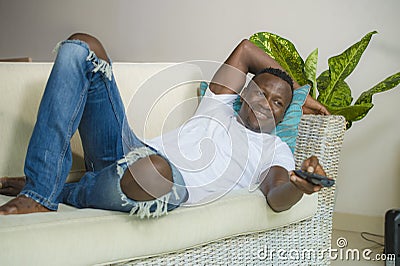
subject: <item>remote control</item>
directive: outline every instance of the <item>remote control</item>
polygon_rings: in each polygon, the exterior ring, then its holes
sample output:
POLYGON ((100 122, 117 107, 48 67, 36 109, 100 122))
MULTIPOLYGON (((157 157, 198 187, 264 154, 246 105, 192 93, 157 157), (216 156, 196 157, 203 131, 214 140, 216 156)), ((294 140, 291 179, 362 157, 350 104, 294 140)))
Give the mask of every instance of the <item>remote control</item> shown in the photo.
POLYGON ((305 171, 299 170, 294 170, 294 173, 298 176, 302 178, 315 185, 320 185, 324 187, 331 187, 335 182, 334 180, 325 176, 319 175, 314 173, 310 173, 305 171))

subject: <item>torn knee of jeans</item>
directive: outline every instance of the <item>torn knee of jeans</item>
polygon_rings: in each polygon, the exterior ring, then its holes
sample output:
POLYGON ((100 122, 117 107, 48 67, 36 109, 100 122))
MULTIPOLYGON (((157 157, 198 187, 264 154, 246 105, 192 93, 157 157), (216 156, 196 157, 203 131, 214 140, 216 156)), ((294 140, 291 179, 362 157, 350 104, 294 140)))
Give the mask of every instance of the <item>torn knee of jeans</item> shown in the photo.
MULTIPOLYGON (((88 48, 89 50, 89 54, 86 58, 86 61, 88 61, 92 63, 94 67, 95 68, 91 71, 94 73, 100 72, 104 74, 111 82, 112 78, 112 68, 108 61, 98 58, 94 52, 88 48)), ((66 41, 62 41, 58 43, 57 44, 53 50, 53 53, 57 53, 60 48, 66 41)), ((71 41, 77 41, 82 42, 84 41, 78 40, 68 40, 71 41)))
POLYGON ((171 193, 167 193, 167 194, 160 197, 154 200, 137 202, 137 204, 131 209, 130 214, 131 216, 134 215, 142 219, 147 218, 157 218, 164 215, 168 214, 168 204, 171 193), (151 209, 153 205, 156 205, 155 210, 151 213, 151 209))
POLYGON ((125 170, 131 165, 138 160, 142 158, 147 157, 156 153, 147 147, 143 147, 137 148, 131 151, 121 159, 117 161, 117 173, 121 179, 124 174, 125 170))
MULTIPOLYGON (((174 185, 172 191, 158 198, 153 200, 136 202, 134 208, 133 206, 130 212, 130 215, 134 215, 142 219, 145 218, 156 218, 168 214, 168 203, 172 192, 178 201, 179 196, 174 185), (155 205, 155 210, 151 211, 152 206, 155 205)), ((141 147, 131 151, 123 158, 117 161, 117 172, 120 178, 122 178, 127 168, 131 165, 138 160, 142 158, 147 157, 156 153, 147 147, 141 147)), ((122 193, 121 198, 128 206, 129 202, 128 197, 122 193)))
POLYGON ((173 191, 176 200, 180 200, 180 197, 177 191, 177 190, 176 186, 173 186, 172 189, 172 193, 173 191))
POLYGON ((102 73, 111 81, 112 77, 112 69, 110 64, 106 61, 97 57, 94 52, 90 50, 89 54, 86 59, 86 61, 90 61, 94 65, 94 69, 92 71, 93 73, 97 73, 99 71, 102 73))

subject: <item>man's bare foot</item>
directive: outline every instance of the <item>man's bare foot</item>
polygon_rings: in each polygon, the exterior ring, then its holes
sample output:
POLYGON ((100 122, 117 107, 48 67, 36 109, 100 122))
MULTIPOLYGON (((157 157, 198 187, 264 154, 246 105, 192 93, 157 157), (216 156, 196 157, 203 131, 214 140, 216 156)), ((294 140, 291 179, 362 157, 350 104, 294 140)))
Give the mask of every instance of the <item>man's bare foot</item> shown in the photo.
POLYGON ((9 196, 17 196, 22 190, 25 185, 26 182, 25 177, 4 177, 0 178, 0 194, 6 195, 9 196))
POLYGON ((48 212, 52 211, 43 206, 38 203, 32 199, 28 197, 21 195, 11 200, 5 204, 1 206, 0 207, 0 215, 19 214, 24 214, 40 212, 48 212))

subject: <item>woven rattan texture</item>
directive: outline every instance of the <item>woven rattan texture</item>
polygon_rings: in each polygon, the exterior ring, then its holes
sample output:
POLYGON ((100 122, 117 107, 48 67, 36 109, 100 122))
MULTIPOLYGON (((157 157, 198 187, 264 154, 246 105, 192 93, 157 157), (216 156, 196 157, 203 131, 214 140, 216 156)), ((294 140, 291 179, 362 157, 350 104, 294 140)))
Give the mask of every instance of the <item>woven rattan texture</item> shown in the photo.
MULTIPOLYGON (((329 188, 325 188, 319 193, 317 213, 310 219, 283 227, 267 231, 246 234, 227 238, 183 251, 125 262, 117 265, 330 265, 328 253, 323 251, 329 249, 331 245, 332 219, 335 195, 335 186, 329 188), (281 249, 287 253, 278 253, 281 249)), ((317 156, 329 177, 337 179, 339 157, 345 129, 345 119, 340 116, 326 116, 304 115, 301 120, 299 127, 299 135, 297 139, 295 152, 296 166, 300 167, 303 160, 312 155, 317 156)))

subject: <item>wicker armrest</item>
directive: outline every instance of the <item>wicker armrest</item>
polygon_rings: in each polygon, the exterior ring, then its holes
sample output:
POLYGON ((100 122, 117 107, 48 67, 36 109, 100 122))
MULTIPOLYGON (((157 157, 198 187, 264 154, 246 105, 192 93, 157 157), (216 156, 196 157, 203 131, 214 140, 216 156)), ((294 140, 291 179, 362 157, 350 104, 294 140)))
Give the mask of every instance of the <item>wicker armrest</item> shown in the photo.
MULTIPOLYGON (((296 148, 295 155, 296 167, 300 167, 304 159, 313 155, 317 156, 328 177, 332 178, 336 180, 338 174, 339 158, 345 131, 345 120, 343 116, 334 116, 304 115, 299 125, 299 134, 296 141, 296 148)), ((331 247, 332 225, 332 218, 334 205, 336 184, 332 187, 328 188, 324 188, 319 192, 318 199, 318 206, 316 215, 307 224, 309 232, 308 241, 311 241, 308 247, 320 251, 325 250, 331 247)), ((311 261, 318 264, 325 265, 331 264, 327 255, 326 257, 312 258, 311 261)))
POLYGON ((336 178, 338 166, 339 157, 343 141, 345 129, 345 119, 341 116, 337 116, 303 115, 299 125, 299 133, 296 142, 296 148, 295 152, 296 166, 299 167, 304 159, 313 155, 317 156, 321 164, 329 177, 336 178))
MULTIPOLYGON (((335 179, 337 179, 340 152, 342 147, 345 129, 345 120, 343 116, 334 116, 304 115, 299 125, 299 133, 296 142, 295 159, 297 168, 301 166, 303 160, 313 155, 317 156, 328 177, 335 179)), ((318 212, 325 217, 328 218, 326 226, 329 226, 329 233, 331 230, 332 215, 334 204, 335 186, 329 188, 325 188, 320 191, 318 200, 319 204, 318 212)))

